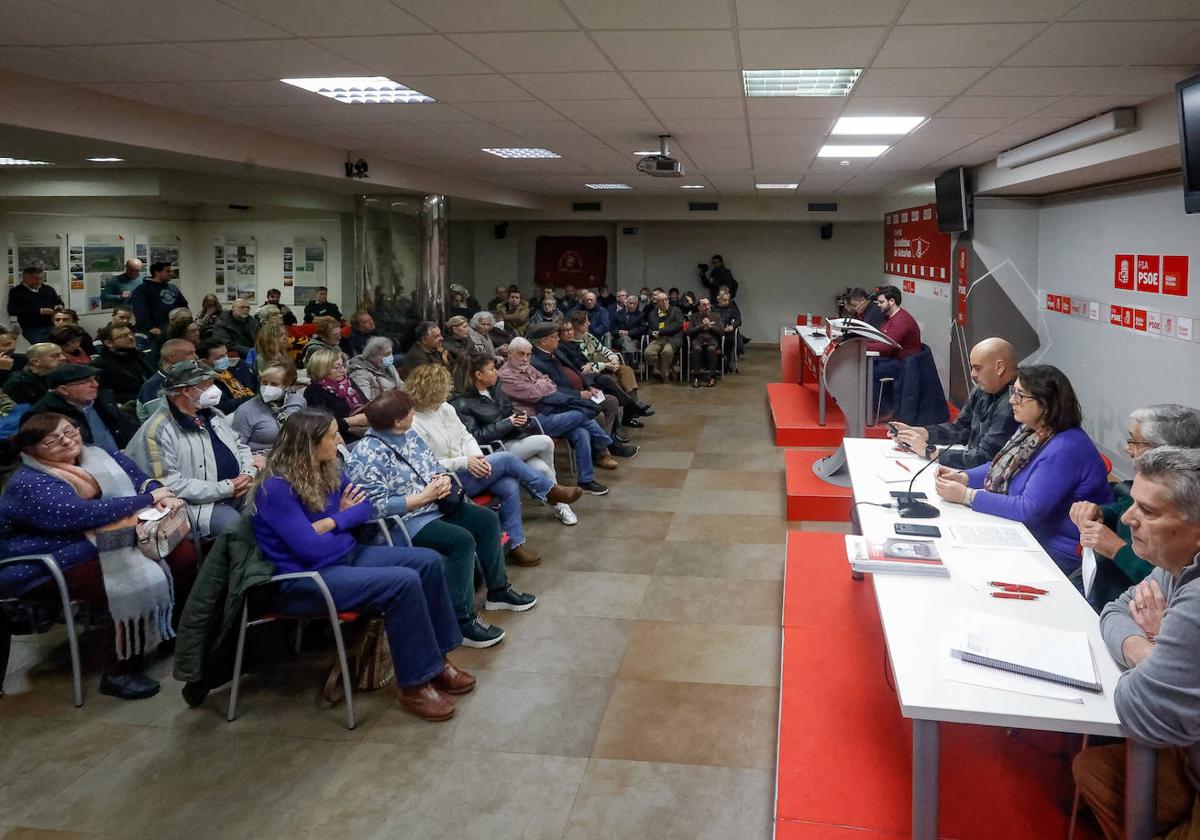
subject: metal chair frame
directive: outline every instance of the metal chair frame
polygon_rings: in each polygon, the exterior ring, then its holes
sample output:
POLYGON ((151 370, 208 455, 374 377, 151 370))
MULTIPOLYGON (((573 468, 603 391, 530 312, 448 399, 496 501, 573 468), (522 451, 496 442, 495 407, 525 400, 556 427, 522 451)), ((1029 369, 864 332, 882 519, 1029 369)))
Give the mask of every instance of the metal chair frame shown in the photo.
MULTIPOLYGON (((36 555, 24 555, 0 559, 0 566, 22 563, 40 563, 46 567, 58 590, 64 621, 66 626, 73 679, 73 705, 80 708, 84 702, 81 667, 76 628, 68 588, 62 571, 51 554, 38 554, 36 555)), ((4 674, 0 672, 0 687, 2 687, 4 674)))

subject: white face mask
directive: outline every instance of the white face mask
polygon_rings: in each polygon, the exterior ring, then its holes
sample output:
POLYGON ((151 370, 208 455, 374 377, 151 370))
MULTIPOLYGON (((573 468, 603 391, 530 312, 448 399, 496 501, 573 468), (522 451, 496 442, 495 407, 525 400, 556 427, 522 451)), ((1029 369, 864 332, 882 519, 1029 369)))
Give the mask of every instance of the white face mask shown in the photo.
POLYGON ((216 407, 222 398, 222 392, 215 384, 211 384, 206 390, 200 394, 197 403, 198 409, 203 409, 216 407))
POLYGON ((261 396, 265 402, 274 402, 280 400, 284 394, 284 389, 278 386, 272 385, 263 385, 260 390, 261 396))

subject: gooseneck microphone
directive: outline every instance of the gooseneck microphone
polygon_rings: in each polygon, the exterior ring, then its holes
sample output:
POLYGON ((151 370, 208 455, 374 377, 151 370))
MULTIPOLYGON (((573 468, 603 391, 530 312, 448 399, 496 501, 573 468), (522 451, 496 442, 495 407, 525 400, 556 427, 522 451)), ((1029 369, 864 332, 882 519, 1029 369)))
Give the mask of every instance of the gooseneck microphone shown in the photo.
POLYGON ((915 499, 913 495, 913 486, 917 477, 936 462, 936 458, 931 460, 913 475, 907 491, 895 499, 900 518, 936 518, 940 516, 940 511, 934 505, 915 499))

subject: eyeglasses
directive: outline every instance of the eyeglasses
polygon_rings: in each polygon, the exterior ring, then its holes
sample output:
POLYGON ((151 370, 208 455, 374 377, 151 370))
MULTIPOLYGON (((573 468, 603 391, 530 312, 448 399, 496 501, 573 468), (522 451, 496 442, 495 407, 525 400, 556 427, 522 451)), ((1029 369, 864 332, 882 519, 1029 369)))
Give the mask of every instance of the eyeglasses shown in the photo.
POLYGON ((1022 391, 1014 387, 1011 389, 1010 396, 1010 401, 1016 403, 1021 403, 1030 400, 1035 398, 1030 394, 1022 391))
POLYGON ((52 448, 69 443, 75 439, 79 438, 81 433, 78 427, 71 425, 63 432, 47 436, 39 443, 46 448, 52 448))
POLYGON ((1124 443, 1130 447, 1151 447, 1154 445, 1149 442, 1136 440, 1132 438, 1127 438, 1124 443))

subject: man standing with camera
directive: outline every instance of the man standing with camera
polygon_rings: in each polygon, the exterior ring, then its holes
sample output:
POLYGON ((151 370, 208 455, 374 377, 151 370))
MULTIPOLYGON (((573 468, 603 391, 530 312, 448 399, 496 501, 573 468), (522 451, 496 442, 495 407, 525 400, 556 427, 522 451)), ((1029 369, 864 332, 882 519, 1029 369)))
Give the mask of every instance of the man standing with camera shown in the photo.
POLYGON ((700 282, 708 291, 709 301, 716 300, 721 287, 728 287, 731 298, 736 298, 739 283, 725 265, 721 255, 717 254, 711 257, 711 272, 706 264, 697 264, 700 282))

